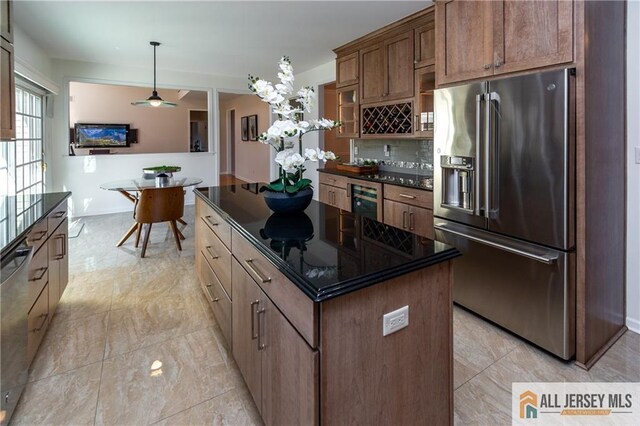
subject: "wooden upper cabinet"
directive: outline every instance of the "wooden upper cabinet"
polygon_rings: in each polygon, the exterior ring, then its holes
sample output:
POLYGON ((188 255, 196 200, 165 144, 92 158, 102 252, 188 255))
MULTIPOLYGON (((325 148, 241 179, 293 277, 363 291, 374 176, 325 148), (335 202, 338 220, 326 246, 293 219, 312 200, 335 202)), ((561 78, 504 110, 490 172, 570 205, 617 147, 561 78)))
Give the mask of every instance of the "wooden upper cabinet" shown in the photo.
POLYGON ((431 18, 427 24, 415 29, 415 47, 414 68, 420 68, 426 66, 435 65, 435 22, 431 14, 431 18))
POLYGON ((492 1, 478 1, 452 0, 451 1, 436 2, 436 43, 437 47, 436 74, 437 84, 441 84, 489 76, 493 74, 492 62, 493 54, 492 1))
POLYGON ((413 70, 414 42, 414 32, 411 30, 387 39, 366 48, 360 49, 361 99, 361 103, 371 103, 412 97, 414 92, 413 70))
POLYGON ((0 37, 0 139, 5 140, 15 139, 16 135, 15 118, 15 88, 14 65, 14 54, 13 45, 0 37))
POLYGON ((487 1, 450 0, 436 2, 436 79, 438 85, 487 77, 493 75, 539 68, 573 61, 573 2, 565 0, 537 0, 517 1, 513 0, 487 1))
POLYGON ((10 43, 13 43, 13 39, 12 12, 12 0, 0 0, 0 36, 10 43))
POLYGON ((573 61, 573 3, 569 1, 558 1, 538 0, 536 1, 509 1, 493 2, 494 14, 494 65, 496 74, 542 67, 562 63, 573 61))
POLYGON ((362 76, 361 85, 361 103, 379 102, 384 99, 383 96, 385 88, 384 81, 384 47, 382 43, 374 45, 360 50, 360 75, 362 76))
POLYGON ((340 87, 357 84, 359 80, 359 55, 357 51, 348 55, 338 57, 336 60, 336 87, 340 87))
POLYGON ((413 65, 414 49, 414 35, 413 31, 409 31, 384 41, 385 65, 385 92, 383 96, 385 100, 399 99, 404 98, 413 97, 414 93, 414 69, 413 65))

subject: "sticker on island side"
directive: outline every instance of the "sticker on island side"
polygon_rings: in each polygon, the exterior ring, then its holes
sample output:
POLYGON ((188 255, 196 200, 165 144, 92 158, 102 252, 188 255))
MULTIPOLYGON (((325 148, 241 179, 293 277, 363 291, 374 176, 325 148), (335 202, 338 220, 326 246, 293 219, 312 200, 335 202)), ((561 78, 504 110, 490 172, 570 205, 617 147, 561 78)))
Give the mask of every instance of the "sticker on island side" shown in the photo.
POLYGON ((582 383, 568 382, 532 382, 528 383, 514 382, 512 386, 512 425, 581 425, 640 425, 640 383, 622 383, 586 382, 582 383))

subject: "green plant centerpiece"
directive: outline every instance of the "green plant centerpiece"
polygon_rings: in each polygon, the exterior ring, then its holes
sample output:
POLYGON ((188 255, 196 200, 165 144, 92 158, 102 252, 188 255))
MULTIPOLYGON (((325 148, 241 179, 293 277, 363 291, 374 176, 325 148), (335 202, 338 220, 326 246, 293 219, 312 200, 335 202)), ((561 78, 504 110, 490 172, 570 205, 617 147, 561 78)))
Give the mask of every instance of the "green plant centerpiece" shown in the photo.
POLYGON ((304 121, 302 117, 304 112, 310 112, 315 98, 315 93, 312 87, 303 87, 294 94, 293 83, 295 79, 289 57, 285 56, 280 59, 278 76, 280 83, 274 85, 268 81, 249 75, 249 89, 263 101, 269 104, 272 110, 278 117, 267 130, 259 136, 259 141, 272 146, 276 153, 275 161, 279 166, 278 178, 261 187, 259 192, 264 192, 267 205, 275 212, 287 212, 304 210, 310 202, 313 195, 311 180, 303 177, 306 161, 324 162, 337 159, 332 151, 324 151, 318 148, 307 148, 303 150, 302 137, 311 131, 329 130, 339 126, 339 122, 323 118, 304 121), (290 97, 296 106, 291 106, 290 97), (285 210, 275 204, 284 205, 285 210))

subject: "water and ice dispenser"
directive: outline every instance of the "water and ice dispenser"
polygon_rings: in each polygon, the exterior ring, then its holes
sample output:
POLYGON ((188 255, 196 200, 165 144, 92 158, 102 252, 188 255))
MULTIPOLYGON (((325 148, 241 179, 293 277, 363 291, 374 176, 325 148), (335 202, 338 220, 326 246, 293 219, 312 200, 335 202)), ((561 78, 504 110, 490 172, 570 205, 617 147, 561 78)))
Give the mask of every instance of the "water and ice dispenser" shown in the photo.
POLYGON ((456 156, 447 156, 443 155, 440 159, 441 160, 442 180, 442 195, 441 206, 446 207, 460 209, 471 212, 476 208, 475 203, 475 178, 474 158, 470 157, 456 156))

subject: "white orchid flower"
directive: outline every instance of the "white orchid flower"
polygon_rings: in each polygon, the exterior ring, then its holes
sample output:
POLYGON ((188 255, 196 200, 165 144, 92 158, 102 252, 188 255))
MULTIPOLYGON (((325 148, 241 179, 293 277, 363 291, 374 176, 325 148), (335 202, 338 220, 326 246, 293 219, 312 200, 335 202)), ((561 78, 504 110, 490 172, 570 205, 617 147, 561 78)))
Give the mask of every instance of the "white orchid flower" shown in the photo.
POLYGON ((310 112, 313 105, 313 102, 315 98, 315 93, 312 87, 303 87, 297 92, 298 100, 303 107, 304 111, 310 112))
POLYGON ((317 148, 315 149, 306 148, 304 152, 305 157, 309 160, 312 161, 318 161, 318 150, 317 148))
POLYGON ((296 135, 299 131, 296 123, 291 120, 276 120, 267 130, 264 135, 265 135, 265 142, 268 143, 271 141, 278 141, 282 138, 292 137, 296 135))
POLYGON ((327 130, 334 128, 337 124, 338 123, 330 119, 322 118, 318 120, 310 120, 310 124, 314 129, 327 130))
POLYGON ((329 160, 335 160, 336 158, 335 154, 331 151, 324 151, 319 148, 312 149, 306 148, 304 153, 306 158, 311 161, 323 161, 325 164, 329 160))
POLYGON ((291 149, 286 149, 278 153, 275 158, 275 162, 279 164, 286 172, 292 172, 304 164, 305 158, 298 153, 291 149))

